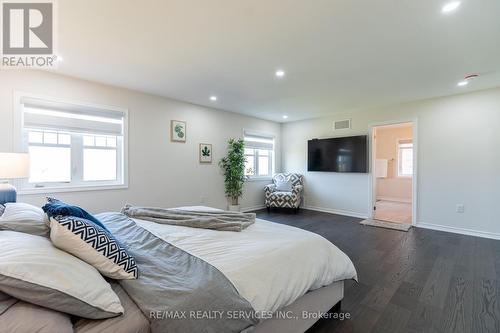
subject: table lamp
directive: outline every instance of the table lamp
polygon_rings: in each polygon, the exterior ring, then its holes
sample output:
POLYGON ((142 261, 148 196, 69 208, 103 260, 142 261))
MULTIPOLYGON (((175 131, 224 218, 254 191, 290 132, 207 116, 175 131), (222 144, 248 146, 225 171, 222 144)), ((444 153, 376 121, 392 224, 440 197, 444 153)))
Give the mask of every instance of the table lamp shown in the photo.
POLYGON ((9 180, 14 179, 25 178, 29 177, 29 154, 25 153, 0 153, 0 205, 9 202, 16 202, 17 198, 17 193, 15 187, 11 185, 7 182, 1 182, 4 180, 9 180))

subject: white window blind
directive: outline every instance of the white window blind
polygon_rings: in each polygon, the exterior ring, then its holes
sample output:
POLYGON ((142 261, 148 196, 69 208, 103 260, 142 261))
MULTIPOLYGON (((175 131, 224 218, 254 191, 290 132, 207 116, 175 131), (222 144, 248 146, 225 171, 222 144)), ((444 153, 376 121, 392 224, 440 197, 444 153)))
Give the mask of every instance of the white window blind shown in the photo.
POLYGON ((101 109, 90 107, 63 103, 53 102, 32 98, 22 98, 21 101, 23 113, 23 122, 24 128, 32 128, 59 131, 98 134, 119 136, 123 135, 124 113, 117 111, 101 109))
POLYGON ((273 150, 274 148, 274 138, 272 137, 264 136, 260 136, 253 134, 249 134, 245 133, 244 142, 245 140, 245 147, 248 148, 256 149, 273 150))

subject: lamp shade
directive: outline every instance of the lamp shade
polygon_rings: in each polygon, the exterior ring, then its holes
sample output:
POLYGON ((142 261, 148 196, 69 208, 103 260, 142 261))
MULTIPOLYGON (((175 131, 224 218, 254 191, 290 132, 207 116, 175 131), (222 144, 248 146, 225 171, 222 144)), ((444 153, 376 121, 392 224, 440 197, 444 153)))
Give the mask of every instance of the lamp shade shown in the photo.
POLYGON ((25 178, 29 177, 29 154, 25 153, 0 153, 0 179, 10 179, 25 178))

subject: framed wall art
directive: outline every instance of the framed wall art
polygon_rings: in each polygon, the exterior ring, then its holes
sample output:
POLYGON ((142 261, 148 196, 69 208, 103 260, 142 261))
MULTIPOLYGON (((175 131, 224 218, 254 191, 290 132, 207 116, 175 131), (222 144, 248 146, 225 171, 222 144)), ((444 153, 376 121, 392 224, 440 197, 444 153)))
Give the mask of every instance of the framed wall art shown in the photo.
POLYGON ((171 141, 174 142, 186 142, 186 128, 187 126, 185 121, 171 120, 171 141))
POLYGON ((212 144, 199 143, 199 159, 200 163, 212 163, 212 155, 213 153, 212 148, 212 144))

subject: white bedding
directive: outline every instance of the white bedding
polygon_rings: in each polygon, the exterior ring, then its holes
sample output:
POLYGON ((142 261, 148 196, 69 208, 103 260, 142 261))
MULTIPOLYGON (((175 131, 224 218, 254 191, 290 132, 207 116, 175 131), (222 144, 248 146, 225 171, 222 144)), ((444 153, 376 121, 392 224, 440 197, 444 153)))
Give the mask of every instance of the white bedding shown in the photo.
MULTIPOLYGON (((219 231, 161 224, 135 219, 138 224, 158 237, 183 250, 206 261, 221 271, 233 284, 242 297, 249 301, 256 311, 275 311, 292 303, 307 292, 338 281, 348 279, 357 279, 357 272, 348 256, 327 240, 319 235, 301 229, 257 219, 255 224, 241 232, 219 231)), ((193 210, 206 210, 211 208, 198 206, 178 208, 193 210)))

